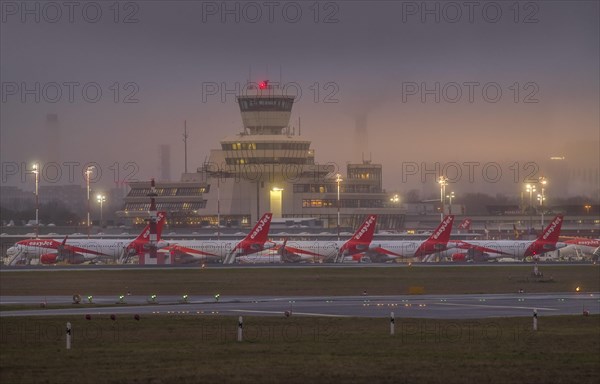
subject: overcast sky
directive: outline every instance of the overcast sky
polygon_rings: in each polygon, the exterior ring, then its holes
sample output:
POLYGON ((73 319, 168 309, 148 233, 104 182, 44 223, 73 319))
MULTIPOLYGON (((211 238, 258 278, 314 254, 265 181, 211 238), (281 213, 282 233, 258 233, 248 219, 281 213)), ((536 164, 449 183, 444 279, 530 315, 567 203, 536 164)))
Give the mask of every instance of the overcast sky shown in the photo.
MULTIPOLYGON (((109 186, 115 177, 143 179, 159 176, 159 144, 171 145, 171 177, 177 180, 183 169, 182 123, 186 120, 189 132, 189 169, 199 167, 222 138, 241 131, 241 120, 234 96, 236 84, 267 79, 284 83, 291 94, 302 90, 291 117, 294 127, 301 116, 302 137, 312 140, 318 163, 334 162, 344 169, 347 161, 359 161, 364 156, 384 165, 384 188, 402 192, 415 187, 427 194, 437 191, 432 175, 426 173, 421 162, 436 163, 455 176, 457 163, 462 167, 463 177, 455 177, 453 190, 519 193, 524 178, 534 170, 536 176, 553 174, 551 156, 563 156, 572 172, 591 172, 589 180, 569 189, 567 193, 597 194, 600 156, 599 89, 600 10, 598 1, 405 2, 401 1, 267 2, 154 1, 54 3, 1 1, 1 153, 3 185, 31 186, 12 174, 14 164, 51 161, 97 163, 104 173, 97 184, 109 186), (483 178, 481 168, 493 161, 504 173, 499 183, 494 183, 495 164, 483 178), (54 137, 46 121, 48 114, 58 114, 58 138, 54 137), (473 181, 468 180, 466 163, 477 162, 473 181), (361 139, 356 126, 366 127, 368 140, 361 139)), ((60 182, 68 182, 68 168, 64 166, 60 182)))

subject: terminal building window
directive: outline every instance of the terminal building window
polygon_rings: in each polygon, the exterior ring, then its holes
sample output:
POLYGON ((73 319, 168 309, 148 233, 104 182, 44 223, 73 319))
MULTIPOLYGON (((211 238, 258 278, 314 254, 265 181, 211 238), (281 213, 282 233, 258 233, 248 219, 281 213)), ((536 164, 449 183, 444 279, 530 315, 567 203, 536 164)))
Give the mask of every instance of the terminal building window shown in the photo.
POLYGON ((302 204, 303 208, 327 208, 335 206, 335 200, 317 199, 303 199, 303 200, 302 204))
POLYGON ((177 196, 202 196, 202 194, 206 192, 206 187, 179 187, 181 188, 177 188, 176 195, 177 196))
MULTIPOLYGON (((337 184, 303 184, 297 183, 299 184, 294 184, 294 193, 328 193, 337 192, 337 184)), ((340 185, 340 192, 344 192, 343 185, 340 185)))
POLYGON ((128 197, 137 197, 146 196, 149 194, 150 190, 150 188, 134 188, 133 190, 132 188, 128 194, 128 197))
POLYGON ((249 158, 226 158, 226 164, 229 165, 257 164, 309 164, 306 158, 295 158, 285 157, 281 158, 271 157, 251 157, 249 158))
POLYGON ((310 185, 308 184, 302 184, 298 183, 293 185, 293 192, 296 193, 304 193, 309 192, 310 185))
MULTIPOLYGON (((161 197, 176 196, 200 196, 208 191, 206 187, 170 187, 168 188, 156 188, 157 196, 161 197)), ((150 188, 134 188, 128 193, 128 197, 142 197, 147 196, 150 192, 150 188)))
MULTIPOLYGON (((128 197, 136 197, 147 196, 150 192, 150 188, 132 188, 128 195, 128 197)), ((178 189, 174 188, 156 188, 157 197, 158 196, 175 196, 178 189)))
MULTIPOLYGON (((174 212, 183 211, 192 211, 202 209, 206 207, 206 200, 199 202, 188 203, 178 202, 160 202, 156 203, 157 210, 160 211, 174 212)), ((127 203, 125 207, 125 211, 131 211, 148 212, 150 208, 150 203, 127 203)))
MULTIPOLYGON (((379 208, 383 207, 383 200, 377 199, 340 199, 340 208, 379 208)), ((302 208, 332 208, 337 207, 337 199, 302 199, 302 208)))

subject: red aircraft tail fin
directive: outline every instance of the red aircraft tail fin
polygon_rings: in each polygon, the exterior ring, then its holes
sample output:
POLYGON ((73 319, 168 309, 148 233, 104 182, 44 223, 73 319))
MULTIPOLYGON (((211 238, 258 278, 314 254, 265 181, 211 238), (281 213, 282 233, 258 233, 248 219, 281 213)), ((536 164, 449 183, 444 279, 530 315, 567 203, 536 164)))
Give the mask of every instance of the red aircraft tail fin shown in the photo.
POLYGON ((369 215, 357 230, 351 238, 342 245, 339 251, 341 255, 353 254, 359 251, 364 251, 365 249, 372 241, 376 225, 377 215, 369 215))

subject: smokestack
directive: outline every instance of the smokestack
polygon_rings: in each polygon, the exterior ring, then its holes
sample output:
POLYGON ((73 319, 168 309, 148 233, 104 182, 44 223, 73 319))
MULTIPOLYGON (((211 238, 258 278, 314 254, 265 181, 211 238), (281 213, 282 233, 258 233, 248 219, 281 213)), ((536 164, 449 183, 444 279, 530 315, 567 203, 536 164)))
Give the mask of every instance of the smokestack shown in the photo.
POLYGON ((166 144, 162 144, 159 146, 160 160, 160 176, 161 174, 160 181, 171 181, 170 172, 171 168, 170 159, 171 161, 170 152, 170 145, 166 144))

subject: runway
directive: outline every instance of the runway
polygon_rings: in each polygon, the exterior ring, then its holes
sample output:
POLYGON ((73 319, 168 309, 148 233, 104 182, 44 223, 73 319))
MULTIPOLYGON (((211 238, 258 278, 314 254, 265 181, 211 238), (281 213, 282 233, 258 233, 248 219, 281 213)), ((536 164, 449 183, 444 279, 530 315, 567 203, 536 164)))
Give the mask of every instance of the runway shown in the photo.
MULTIPOLYGON (((354 268, 426 268, 449 267, 453 268, 488 267, 529 266, 533 268, 534 262, 514 261, 516 262, 484 262, 468 263, 446 262, 420 262, 410 263, 406 262, 390 263, 253 263, 230 264, 208 263, 203 265, 198 263, 190 264, 156 265, 118 264, 52 265, 34 265, 14 266, 0 265, 0 273, 43 271, 80 271, 93 270, 97 271, 104 270, 147 270, 202 269, 279 269, 284 268, 291 269, 314 268, 343 268, 347 269, 354 268)), ((557 262, 551 261, 537 262, 540 267, 549 266, 568 266, 595 265, 595 263, 587 261, 557 262)))
POLYGON ((591 314, 600 314, 600 292, 591 293, 577 293, 458 295, 344 296, 329 297, 323 296, 308 297, 298 296, 241 296, 219 297, 218 303, 214 296, 196 296, 187 298, 187 302, 180 296, 170 296, 156 297, 153 302, 150 297, 137 295, 125 296, 119 304, 119 297, 107 296, 94 296, 91 303, 82 295, 80 304, 73 304, 72 296, 0 296, 0 304, 37 306, 40 308, 14 311, 0 311, 0 317, 15 316, 61 316, 66 315, 83 316, 87 314, 94 316, 166 314, 284 316, 286 311, 296 316, 339 317, 387 317, 393 311, 396 318, 467 319, 532 316, 535 308, 539 316, 581 315, 585 309, 591 314), (47 306, 65 306, 58 309, 45 309, 40 304, 45 302, 47 306))

